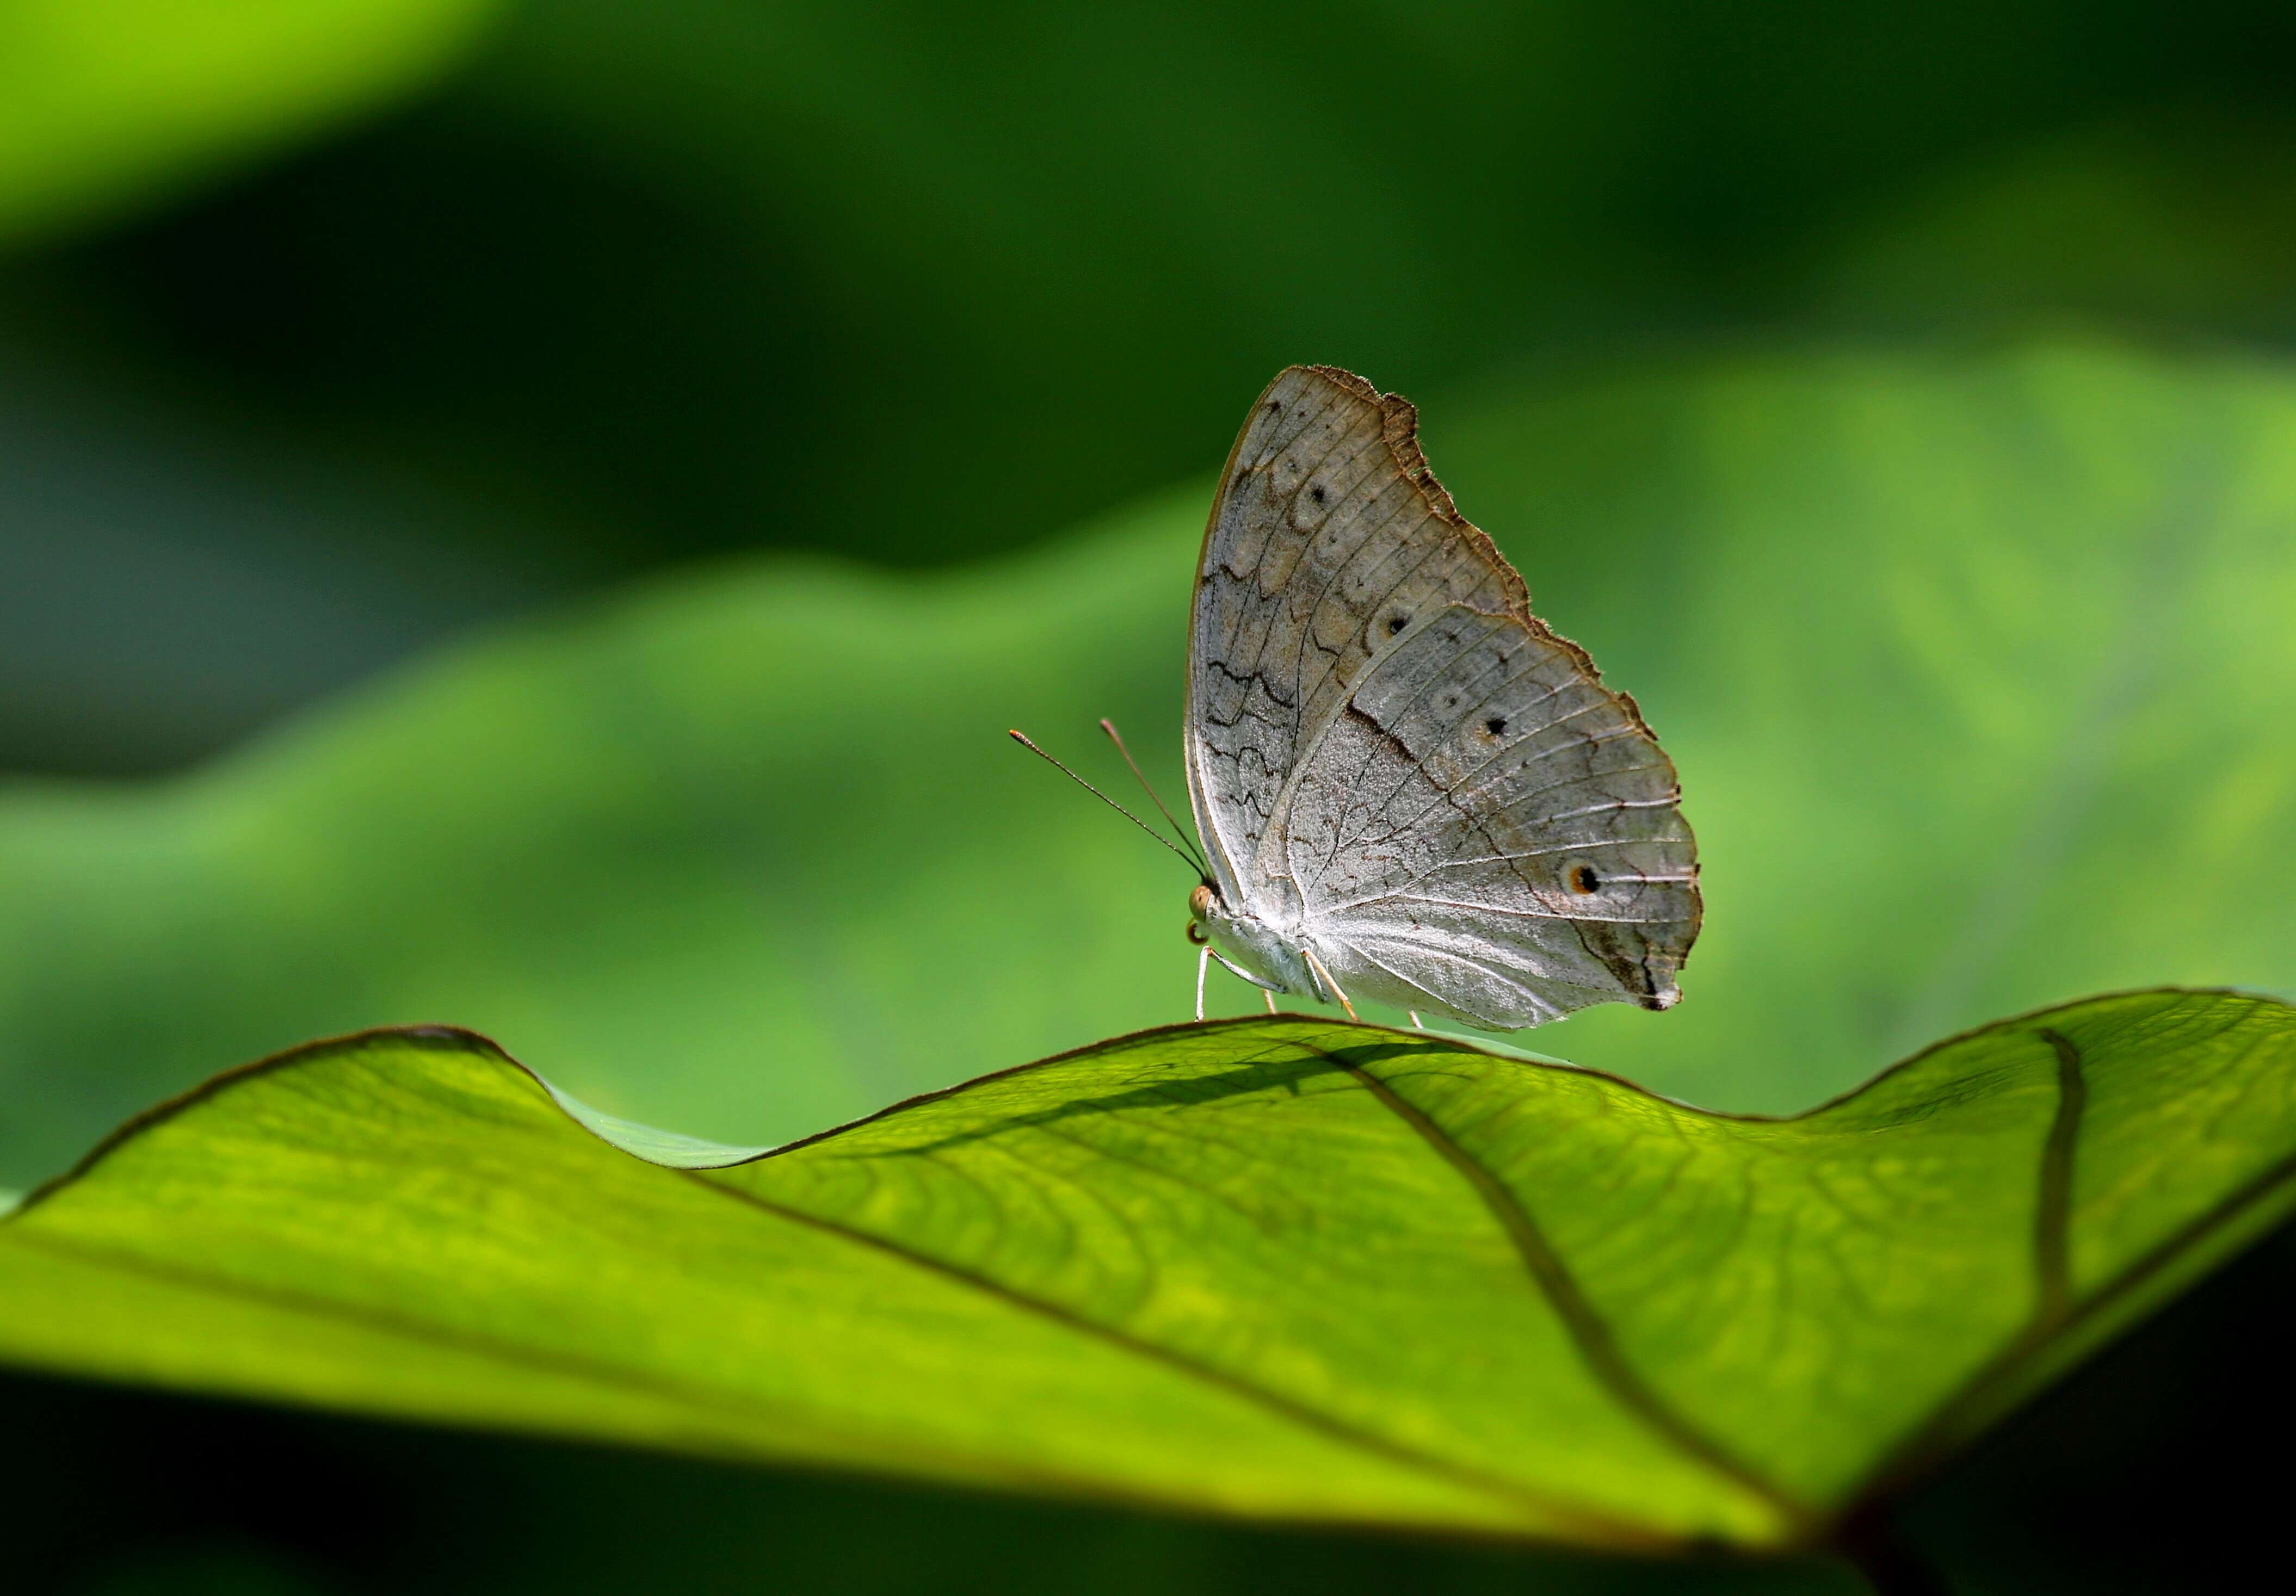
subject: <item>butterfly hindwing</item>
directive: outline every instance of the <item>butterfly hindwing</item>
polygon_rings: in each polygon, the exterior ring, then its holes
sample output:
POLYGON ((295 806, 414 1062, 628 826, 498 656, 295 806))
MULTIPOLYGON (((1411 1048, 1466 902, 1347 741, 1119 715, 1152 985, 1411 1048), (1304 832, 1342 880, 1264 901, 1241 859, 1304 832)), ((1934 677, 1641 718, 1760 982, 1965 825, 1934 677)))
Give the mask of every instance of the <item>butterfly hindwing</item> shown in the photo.
POLYGON ((1413 988, 1405 1007, 1435 1007, 1500 1029, 1534 1024, 1589 1003, 1622 998, 1657 1007, 1673 1001, 1676 973, 1699 921, 1693 844, 1676 806, 1675 773, 1628 700, 1603 688, 1575 648, 1514 618, 1449 608, 1366 670, 1332 731, 1311 747, 1278 820, 1308 932, 1355 950, 1375 972, 1364 990, 1376 992, 1382 973, 1413 988))

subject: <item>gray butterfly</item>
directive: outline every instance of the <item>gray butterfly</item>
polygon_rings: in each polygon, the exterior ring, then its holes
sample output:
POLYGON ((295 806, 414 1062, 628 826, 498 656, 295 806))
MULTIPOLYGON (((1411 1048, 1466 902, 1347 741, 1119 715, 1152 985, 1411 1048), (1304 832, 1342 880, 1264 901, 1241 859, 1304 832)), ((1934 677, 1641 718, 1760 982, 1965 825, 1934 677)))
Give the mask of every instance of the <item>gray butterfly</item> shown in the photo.
POLYGON ((1603 1001, 1668 1008, 1701 921, 1697 863, 1674 769, 1628 696, 1604 689, 1588 656, 1530 615, 1525 585, 1482 532, 1460 517, 1420 452, 1414 406, 1333 367, 1292 367, 1275 379, 1244 425, 1224 473, 1201 551, 1193 603, 1185 749, 1190 798, 1210 869, 1192 896, 1191 937, 1206 959, 1266 989, 1341 1003, 1361 997, 1490 1029, 1520 1029, 1603 1001))

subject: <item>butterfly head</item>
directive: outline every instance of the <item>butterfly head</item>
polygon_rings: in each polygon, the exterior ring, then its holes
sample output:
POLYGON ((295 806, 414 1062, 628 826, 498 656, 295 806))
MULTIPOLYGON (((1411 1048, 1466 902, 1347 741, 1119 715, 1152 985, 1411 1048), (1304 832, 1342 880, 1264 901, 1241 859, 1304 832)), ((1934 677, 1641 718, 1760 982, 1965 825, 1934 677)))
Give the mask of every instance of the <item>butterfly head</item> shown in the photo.
POLYGON ((1210 941, 1210 928, 1220 907, 1217 888, 1207 880, 1195 887, 1189 896, 1190 920, 1186 929, 1186 936, 1191 944, 1201 946, 1210 941))
POLYGON ((1220 963, 1246 978, 1276 992, 1312 991, 1309 974, 1296 939, 1251 913, 1231 911, 1214 882, 1206 880, 1189 894, 1191 919, 1186 929, 1189 941, 1199 947, 1210 944, 1220 963))

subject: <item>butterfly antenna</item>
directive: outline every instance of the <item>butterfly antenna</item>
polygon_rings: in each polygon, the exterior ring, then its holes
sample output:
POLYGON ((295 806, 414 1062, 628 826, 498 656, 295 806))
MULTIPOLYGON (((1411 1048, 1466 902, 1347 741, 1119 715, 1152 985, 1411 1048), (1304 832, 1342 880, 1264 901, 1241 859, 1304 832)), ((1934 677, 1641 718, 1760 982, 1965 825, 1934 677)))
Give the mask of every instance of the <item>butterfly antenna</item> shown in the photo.
POLYGON ((1014 741, 1054 766, 1132 823, 1156 841, 1182 859, 1201 880, 1210 881, 1201 865, 1165 837, 1055 757, 1046 751, 1018 730, 1010 730, 1007 734, 1014 741))
POLYGON ((1099 723, 1102 729, 1114 744, 1151 801, 1166 820, 1182 846, 1193 855, 1193 861, 1200 872, 1209 879, 1209 867, 1199 848, 1191 842, 1185 831, 1158 795, 1134 758, 1111 720, 1103 716, 1099 723))

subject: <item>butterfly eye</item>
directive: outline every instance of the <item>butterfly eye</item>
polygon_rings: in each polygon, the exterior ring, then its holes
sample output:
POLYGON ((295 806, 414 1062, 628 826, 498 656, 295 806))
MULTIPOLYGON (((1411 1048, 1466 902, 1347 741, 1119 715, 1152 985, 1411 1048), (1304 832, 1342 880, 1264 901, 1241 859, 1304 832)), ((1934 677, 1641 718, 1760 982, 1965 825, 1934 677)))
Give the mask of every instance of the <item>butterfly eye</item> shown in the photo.
POLYGON ((1592 866, 1580 863, 1570 868, 1566 874, 1566 884, 1572 892, 1584 896, 1595 894, 1602 885, 1600 876, 1592 866))
POLYGON ((1214 901, 1214 894, 1210 887, 1200 884, 1191 893, 1189 902, 1192 916, 1199 921, 1208 917, 1214 901))

